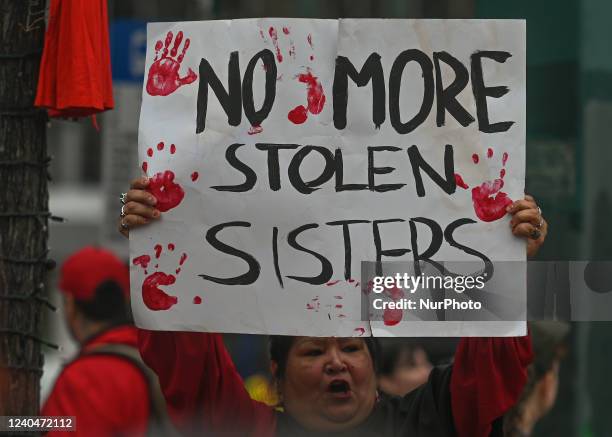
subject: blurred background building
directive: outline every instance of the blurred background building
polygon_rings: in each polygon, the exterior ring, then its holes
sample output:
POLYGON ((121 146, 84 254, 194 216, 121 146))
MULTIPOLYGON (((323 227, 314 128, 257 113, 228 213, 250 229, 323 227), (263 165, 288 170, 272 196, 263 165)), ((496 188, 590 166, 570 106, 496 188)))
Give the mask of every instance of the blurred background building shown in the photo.
MULTIPOLYGON (((48 130, 49 151, 54 157, 51 170, 50 207, 53 214, 67 218, 67 223, 53 224, 51 232, 51 257, 59 263, 70 253, 87 244, 106 245, 127 258, 127 243, 120 238, 115 228, 119 209, 118 194, 126 190, 128 181, 139 174, 137 159, 138 118, 143 78, 147 21, 199 20, 275 16, 325 18, 522 18, 527 20, 527 191, 537 198, 550 225, 550 235, 538 258, 553 260, 612 260, 612 235, 608 227, 612 221, 612 185, 609 181, 612 164, 612 28, 609 23, 612 16, 612 3, 608 0, 514 0, 203 0, 109 0, 113 77, 116 109, 99 117, 100 132, 89 122, 52 121, 48 130)), ((573 324, 570 352, 562 367, 560 397, 554 411, 537 427, 537 436, 612 436, 612 379, 609 368, 612 362, 612 322, 582 322, 573 324)), ((266 369, 265 339, 257 336, 227 336, 240 372, 246 377, 266 369)), ((57 313, 48 319, 48 336, 63 347, 59 352, 48 352, 43 379, 43 400, 61 366, 74 350, 57 313)))

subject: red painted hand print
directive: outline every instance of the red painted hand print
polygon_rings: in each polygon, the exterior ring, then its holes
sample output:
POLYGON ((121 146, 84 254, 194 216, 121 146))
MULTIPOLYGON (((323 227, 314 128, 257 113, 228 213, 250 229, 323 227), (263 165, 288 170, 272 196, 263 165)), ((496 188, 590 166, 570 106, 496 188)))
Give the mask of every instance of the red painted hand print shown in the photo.
MULTIPOLYGON (((287 114, 288 120, 295 124, 302 124, 306 122, 309 113, 315 115, 321 113, 326 101, 324 90, 317 76, 314 75, 310 67, 306 67, 306 72, 296 75, 295 78, 301 83, 306 84, 307 92, 306 101, 306 105, 298 105, 287 114)), ((288 46, 288 54, 290 59, 296 60, 296 48, 289 27, 282 27, 282 34, 272 25, 267 31, 275 51, 277 62, 280 64, 287 58, 283 56, 280 40, 284 39, 285 45, 288 46)), ((308 34, 306 40, 310 53, 309 60, 311 63, 314 59, 314 49, 312 35, 308 34)), ((268 43, 268 39, 262 28, 260 30, 260 36, 263 41, 268 43)), ((250 129, 249 134, 255 134, 262 131, 250 129)))
MULTIPOLYGON (((402 320, 403 316, 403 310, 394 308, 395 309, 385 308, 383 315, 383 321, 386 326, 393 326, 397 324, 402 320)), ((405 295, 402 289, 394 286, 390 288, 385 288, 383 293, 393 301, 396 302, 401 300, 405 295)))
POLYGON ((174 182, 175 176, 174 172, 167 170, 166 171, 155 174, 150 180, 147 190, 149 192, 157 199, 156 207, 160 212, 165 212, 179 205, 183 199, 185 194, 183 189, 179 184, 174 182))
MULTIPOLYGON (((347 317, 347 315, 343 313, 345 312, 343 301, 343 296, 338 294, 333 296, 333 300, 330 298, 329 293, 325 293, 323 306, 319 301, 319 296, 315 296, 306 306, 307 310, 313 310, 319 313, 319 309, 323 309, 324 312, 327 311, 327 315, 330 321, 333 318, 343 319, 347 317)), ((350 286, 356 289, 361 284, 355 279, 351 278, 345 281, 344 279, 331 280, 325 284, 325 287, 343 287, 350 286)))
MULTIPOLYGON (((483 221, 488 222, 496 221, 506 215, 506 208, 513 202, 506 193, 501 191, 504 185, 504 179, 506 172, 505 167, 508 157, 508 153, 503 153, 502 158, 502 169, 500 170, 499 177, 493 180, 486 181, 475 187, 471 190, 474 210, 478 218, 483 221)), ((469 187, 463 180, 460 175, 456 174, 455 177, 457 186, 467 190, 469 187)), ((475 154, 471 157, 475 165, 480 162, 479 155, 475 154)), ((494 154, 493 149, 489 148, 487 152, 487 158, 491 159, 494 154)))
POLYGON ((178 50, 183 38, 183 32, 179 31, 174 41, 172 48, 170 50, 170 45, 172 41, 173 35, 170 30, 166 37, 163 51, 160 58, 159 53, 162 48, 162 41, 157 41, 155 48, 156 54, 155 59, 149 70, 146 88, 147 93, 153 96, 166 96, 176 91, 179 87, 193 83, 197 78, 197 74, 190 68, 182 79, 179 75, 179 70, 186 52, 190 44, 190 38, 186 39, 181 52, 177 57, 178 50))
POLYGON ((156 272, 146 277, 142 285, 142 297, 145 304, 150 310, 157 311, 170 309, 172 306, 178 302, 178 297, 169 295, 158 287, 163 286, 171 285, 175 283, 176 279, 174 275, 169 275, 162 272, 156 272))
MULTIPOLYGON (((280 63, 285 59, 279 44, 279 33, 275 27, 272 26, 268 28, 266 33, 268 34, 274 47, 277 61, 280 63)), ((290 37, 291 30, 287 27, 282 27, 282 33, 288 41, 289 48, 288 53, 291 58, 295 59, 296 55, 295 45, 291 36, 290 37)), ((268 40, 263 30, 264 29, 260 29, 260 36, 263 41, 267 43, 268 40)))
MULTIPOLYGON (((175 182, 175 173, 170 170, 166 170, 157 173, 150 177, 150 182, 147 191, 151 193, 157 200, 156 208, 161 212, 165 212, 178 206, 183 200, 185 193, 181 185, 175 182)), ((152 147, 147 149, 147 156, 152 157, 156 153, 168 150, 171 155, 175 155, 177 148, 173 143, 167 149, 164 142, 159 142, 155 148, 152 147)), ((199 177, 199 173, 195 171, 191 173, 190 177, 193 182, 197 181, 199 177)), ((150 166, 146 161, 142 163, 142 169, 146 174, 150 166)))
MULTIPOLYGON (((132 263, 142 267, 146 276, 142 285, 142 295, 143 301, 146 307, 153 311, 163 311, 169 309, 178 302, 178 298, 167 293, 159 287, 165 287, 173 285, 176 281, 176 276, 172 274, 168 274, 160 271, 148 274, 147 267, 151 260, 149 255, 144 254, 133 259, 132 263)), ((156 244, 154 248, 155 254, 155 258, 159 259, 163 251, 162 245, 156 244)), ((180 259, 179 265, 183 264, 187 258, 187 255, 183 253, 180 259)), ((174 251, 175 245, 171 242, 167 247, 170 252, 174 251)), ((174 271, 177 276, 180 272, 180 266, 174 271)), ((157 268, 158 264, 154 266, 157 268)))
POLYGON ((297 78, 301 83, 305 83, 307 86, 307 106, 300 105, 298 106, 288 113, 288 119, 295 124, 302 124, 308 119, 308 113, 315 114, 319 114, 323 109, 326 99, 323 88, 317 77, 313 75, 310 69, 308 68, 306 73, 299 74, 297 78))

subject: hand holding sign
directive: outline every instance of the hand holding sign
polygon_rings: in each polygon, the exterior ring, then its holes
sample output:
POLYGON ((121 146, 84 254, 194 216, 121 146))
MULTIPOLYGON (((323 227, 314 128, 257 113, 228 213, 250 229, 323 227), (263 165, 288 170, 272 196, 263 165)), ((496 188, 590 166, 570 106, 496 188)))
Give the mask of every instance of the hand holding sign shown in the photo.
POLYGON ((508 213, 513 216, 510 223, 514 236, 527 238, 527 253, 528 257, 534 257, 545 240, 547 235, 548 227, 548 223, 543 217, 540 209, 532 196, 526 194, 525 198, 512 203, 507 208, 508 213))
POLYGON ((120 218, 118 222, 118 231, 127 238, 129 235, 129 230, 149 223, 160 218, 160 211, 154 207, 158 200, 146 190, 150 186, 148 177, 141 177, 132 181, 130 185, 130 189, 126 195, 125 204, 123 210, 125 216, 120 218))

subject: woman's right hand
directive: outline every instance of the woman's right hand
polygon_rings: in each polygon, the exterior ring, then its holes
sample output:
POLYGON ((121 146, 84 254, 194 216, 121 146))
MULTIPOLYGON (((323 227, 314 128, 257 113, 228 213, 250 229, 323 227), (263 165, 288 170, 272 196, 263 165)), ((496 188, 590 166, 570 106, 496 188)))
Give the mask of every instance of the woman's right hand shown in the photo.
POLYGON ((125 204, 122 209, 124 216, 119 218, 118 225, 119 232, 125 237, 129 237, 129 230, 149 223, 153 220, 159 219, 161 215, 160 211, 155 208, 157 201, 155 197, 146 190, 149 184, 149 179, 145 177, 141 177, 132 181, 125 200, 125 204))

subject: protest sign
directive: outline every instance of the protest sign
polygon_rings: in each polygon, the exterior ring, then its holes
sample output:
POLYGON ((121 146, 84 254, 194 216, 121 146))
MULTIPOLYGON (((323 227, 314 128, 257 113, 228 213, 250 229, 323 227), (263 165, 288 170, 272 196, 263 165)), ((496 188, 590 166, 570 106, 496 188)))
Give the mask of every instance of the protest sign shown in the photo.
MULTIPOLYGON (((361 278, 360 261, 471 261, 489 267, 492 261, 523 261, 526 243, 510 235, 505 207, 523 196, 525 155, 525 26, 523 21, 483 20, 350 20, 250 19, 244 20, 148 24, 147 53, 139 134, 139 154, 142 171, 151 178, 151 192, 156 195, 163 219, 130 233, 132 304, 138 325, 150 329, 305 335, 516 335, 524 332, 524 323, 512 321, 463 321, 363 320, 361 295, 371 291, 361 278)), ((523 270, 497 292, 507 296, 524 294, 525 278, 523 270)))

